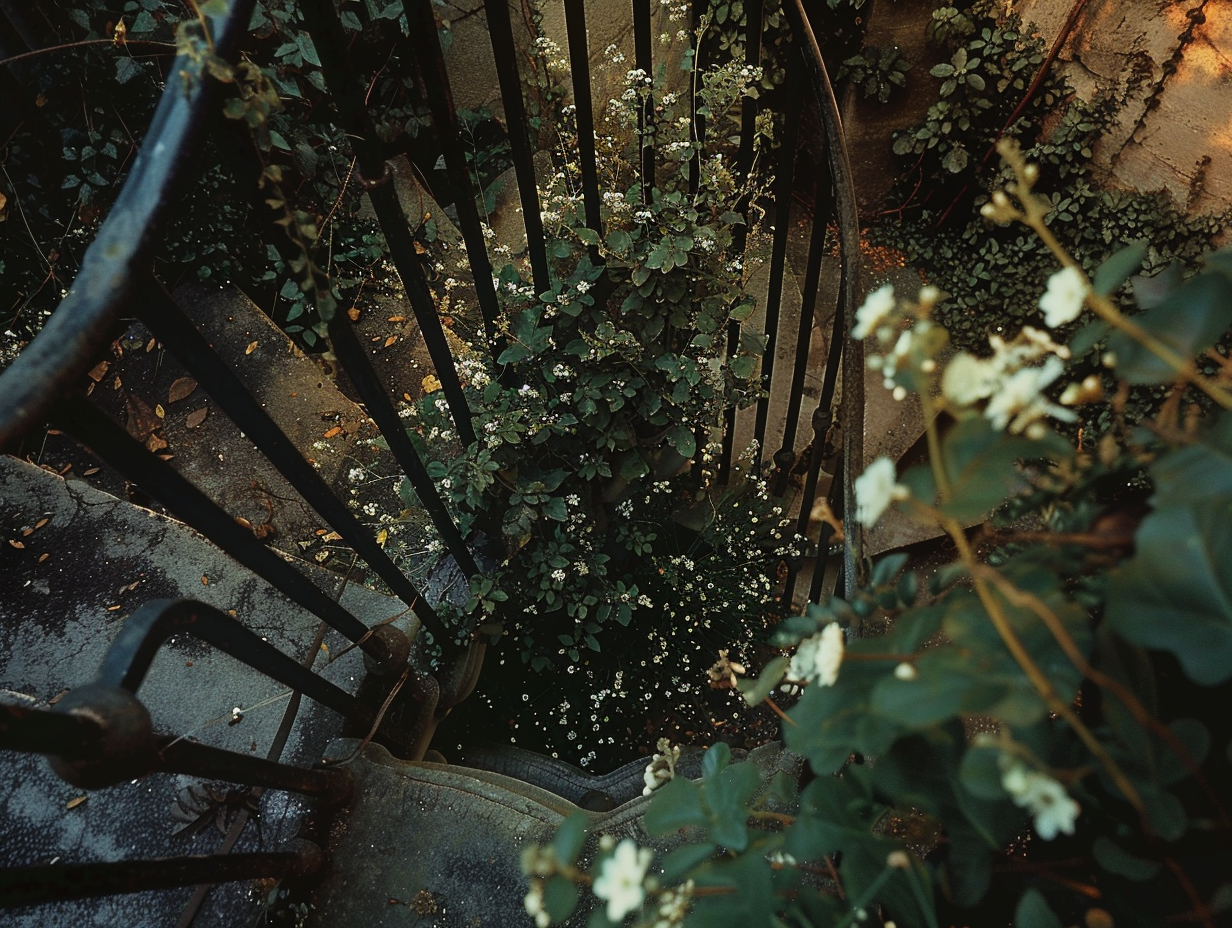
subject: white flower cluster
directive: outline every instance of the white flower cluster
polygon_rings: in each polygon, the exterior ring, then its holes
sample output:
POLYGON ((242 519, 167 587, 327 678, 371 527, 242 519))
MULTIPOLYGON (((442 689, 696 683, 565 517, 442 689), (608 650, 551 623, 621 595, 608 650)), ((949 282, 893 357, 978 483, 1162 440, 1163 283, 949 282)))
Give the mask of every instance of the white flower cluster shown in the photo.
POLYGON ((682 923, 689 910, 695 886, 694 880, 688 880, 682 885, 670 890, 664 891, 660 896, 657 903, 655 918, 650 924, 650 928, 671 928, 682 923))
POLYGON ((845 650, 845 642, 842 628, 836 623, 829 623, 818 633, 800 642, 792 658, 787 674, 788 679, 803 683, 815 683, 822 686, 831 686, 836 682, 845 650))
POLYGON ((1038 771, 1028 769, 1021 761, 1002 755, 1002 786, 1017 805, 1025 809, 1032 815, 1036 832, 1044 840, 1052 840, 1058 833, 1073 834, 1080 807, 1068 794, 1063 785, 1048 775, 1038 771))
POLYGON ((984 413, 996 429, 1037 437, 1043 434, 1045 416, 1069 423, 1077 418, 1074 413, 1050 401, 1043 392, 1065 372, 1064 360, 1070 355, 1068 349, 1053 342, 1047 333, 1028 326, 1011 342, 994 335, 989 340, 993 355, 983 360, 965 352, 958 352, 947 365, 941 379, 941 389, 945 398, 958 407, 966 407, 982 400, 988 400, 984 413))

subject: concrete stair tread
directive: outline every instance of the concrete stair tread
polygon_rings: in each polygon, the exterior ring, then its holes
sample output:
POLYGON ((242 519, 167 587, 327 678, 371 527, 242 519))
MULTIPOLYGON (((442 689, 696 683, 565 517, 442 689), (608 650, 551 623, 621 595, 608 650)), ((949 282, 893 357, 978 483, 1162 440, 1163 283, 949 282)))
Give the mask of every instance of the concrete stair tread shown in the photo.
MULTIPOLYGON (((432 925, 443 927, 527 923, 522 901, 529 886, 519 867, 521 850, 530 843, 549 844, 557 826, 569 815, 584 810, 559 796, 515 778, 462 766, 397 760, 382 747, 369 744, 347 765, 357 782, 355 798, 339 815, 332 833, 329 870, 316 886, 310 924, 330 928, 337 925, 390 926, 406 924, 407 908, 431 909, 432 925)), ((680 844, 680 836, 651 839, 640 821, 649 798, 639 795, 608 812, 585 812, 591 820, 591 836, 585 856, 592 853, 596 834, 633 838, 640 844, 665 852, 680 844)), ((800 758, 769 744, 748 756, 761 767, 766 783, 778 771, 799 772, 800 758)), ((330 758, 351 757, 359 743, 345 739, 329 746, 330 758)), ((593 900, 584 895, 579 910, 568 924, 582 925, 593 900)))
MULTIPOLYGON (((66 480, 16 458, 0 457, 0 528, 7 543, 0 545, 0 570, 8 581, 0 592, 0 699, 43 707, 65 691, 93 679, 107 648, 129 611, 155 598, 194 598, 229 611, 284 652, 301 659, 314 641, 319 623, 182 524, 110 496, 77 479, 66 480)), ((91 793, 88 801, 68 811, 64 805, 84 792, 59 780, 40 757, 0 752, 0 841, 11 864, 45 863, 58 856, 85 861, 211 852, 221 840, 211 827, 197 837, 169 839, 171 805, 191 778, 161 775, 91 793)), ((283 686, 182 635, 163 647, 139 693, 151 712, 157 731, 185 734, 221 747, 265 757, 283 717, 287 699, 279 698, 249 712, 238 725, 225 724, 233 706, 252 707, 283 692, 283 686)), ((5 926, 167 925, 192 893, 186 889, 6 913, 5 926)), ((305 699, 282 757, 301 766, 314 763, 342 723, 334 714, 305 699)), ((240 851, 260 840, 271 847, 290 837, 306 806, 287 794, 266 793, 263 827, 241 841, 240 851)), ((401 603, 351 582, 340 602, 370 625, 405 611, 401 603)), ((325 660, 346 644, 332 631, 317 661, 319 673, 352 691, 363 670, 357 651, 326 667, 325 660)), ((236 924, 255 915, 245 885, 238 883, 214 893, 230 914, 201 924, 236 924)), ((341 587, 341 579, 304 562, 299 567, 328 591, 341 587)))

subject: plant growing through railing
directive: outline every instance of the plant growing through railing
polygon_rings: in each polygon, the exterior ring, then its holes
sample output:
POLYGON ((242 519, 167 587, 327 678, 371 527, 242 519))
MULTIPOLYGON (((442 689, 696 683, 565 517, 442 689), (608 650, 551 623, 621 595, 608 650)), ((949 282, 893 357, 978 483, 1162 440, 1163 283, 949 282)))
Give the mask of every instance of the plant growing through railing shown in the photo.
POLYGON ((1086 276, 1044 223, 1053 200, 1033 189, 1038 173, 1010 143, 1001 145, 1014 179, 983 208, 989 220, 1028 226, 1060 264, 1037 303, 1048 327, 992 339, 984 353, 952 352, 933 312, 939 293, 927 287, 912 301, 877 289, 859 310, 856 331, 889 390, 919 396, 928 426, 929 462, 898 473, 888 458, 873 460, 855 482, 859 522, 872 526, 893 506, 938 527, 952 542, 953 562, 926 570, 910 570, 906 554, 889 555, 873 567, 869 586, 782 623, 771 643, 796 650, 739 685, 750 701, 766 700, 783 681, 805 688, 782 728, 785 744, 808 760, 810 778, 764 784, 752 763, 731 763, 725 744, 709 748, 698 783, 676 778, 658 787, 644 814, 649 834, 672 840, 675 849, 654 863, 631 843, 603 842, 582 861, 584 820, 567 822, 550 849, 527 851, 528 910, 540 926, 564 919, 586 883, 600 903, 588 924, 723 926, 1013 924, 1020 927, 1188 923, 1211 927, 1232 908, 1228 765, 1232 752, 1224 709, 1232 677, 1232 574, 1225 552, 1232 540, 1232 360, 1212 348, 1232 324, 1232 253, 1216 251, 1196 277, 1135 279, 1143 309, 1129 316, 1109 296, 1141 267, 1145 245, 1128 245, 1086 276), (1100 394, 1099 380, 1067 377, 1071 349, 1055 340, 1057 330, 1082 318, 1090 322, 1075 339, 1098 339, 1122 401, 1129 385, 1168 385, 1169 399, 1152 423, 1112 428, 1093 453, 1079 453, 1052 429, 1100 394), (1205 376, 1192 359, 1201 354, 1216 365, 1216 376, 1205 376), (1198 399, 1216 411, 1205 420, 1196 414, 1198 399))
MULTIPOLYGON (((794 544, 778 503, 770 498, 753 449, 727 487, 716 485, 717 448, 709 445, 725 409, 754 401, 764 337, 756 325, 746 325, 732 351, 727 344, 729 323, 749 322, 756 307, 747 285, 757 265, 770 121, 759 122, 751 168, 740 173, 729 127, 746 95, 755 95, 763 74, 739 60, 696 61, 693 50, 714 27, 714 12, 704 14, 695 34, 686 29, 687 4, 674 3, 655 56, 666 63, 653 76, 632 68, 615 46, 605 53, 619 88, 602 112, 598 148, 603 233, 586 225, 572 109, 566 107, 554 125, 556 170, 540 193, 551 274, 551 289, 537 294, 525 269, 504 258, 496 270, 507 347, 498 360, 505 378, 476 354, 461 365, 481 439, 475 448, 437 460, 429 469, 452 498, 464 530, 477 526, 498 537, 500 562, 493 577, 476 581, 463 613, 502 611, 516 675, 553 669, 576 673, 577 692, 628 692, 615 678, 623 670, 629 683, 647 673, 675 692, 692 688, 688 680, 727 639, 738 650, 764 622, 777 564, 794 544), (646 100, 654 100, 651 144, 657 155, 655 187, 642 191, 638 125, 646 100), (705 138, 692 117, 690 89, 707 124, 705 138)), ((434 393, 421 404, 418 427, 431 447, 453 437, 445 403, 434 393)), ((582 719, 559 731, 561 751, 593 741, 595 725, 582 719)), ((543 72, 559 75, 564 62, 548 39, 538 41, 543 72)))

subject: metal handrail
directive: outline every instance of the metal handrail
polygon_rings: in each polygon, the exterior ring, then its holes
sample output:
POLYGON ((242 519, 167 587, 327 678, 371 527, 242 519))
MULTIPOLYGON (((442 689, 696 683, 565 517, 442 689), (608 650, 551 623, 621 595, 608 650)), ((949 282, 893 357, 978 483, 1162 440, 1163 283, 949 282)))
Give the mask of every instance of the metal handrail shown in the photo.
MULTIPOLYGON (((206 62, 186 54, 175 59, 168 88, 162 95, 143 146, 110 213, 83 257, 81 268, 69 292, 40 333, 0 376, 0 394, 4 399, 4 414, 0 416, 0 449, 13 446, 22 436, 43 425, 55 400, 74 388, 110 338, 112 328, 130 301, 135 284, 151 261, 156 243, 154 234, 163 224, 185 182, 217 102, 218 84, 207 78, 206 62)), ((207 17, 217 56, 235 62, 239 39, 247 27, 256 0, 234 0, 224 15, 207 17)))

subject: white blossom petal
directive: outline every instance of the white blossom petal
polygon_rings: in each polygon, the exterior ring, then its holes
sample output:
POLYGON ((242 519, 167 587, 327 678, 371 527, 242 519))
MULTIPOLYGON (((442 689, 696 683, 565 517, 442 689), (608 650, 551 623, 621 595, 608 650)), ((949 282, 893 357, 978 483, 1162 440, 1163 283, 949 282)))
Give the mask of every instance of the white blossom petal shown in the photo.
POLYGON ((1073 321, 1081 312, 1089 289, 1084 273, 1075 266, 1069 266, 1053 274, 1048 281, 1046 293, 1039 300, 1039 306, 1045 315, 1045 322, 1051 329, 1073 321))
POLYGON ((856 323, 852 330, 852 337, 856 339, 863 339, 873 332, 884 319, 894 310, 896 304, 892 284, 886 284, 868 295, 863 303, 856 312, 856 323))

